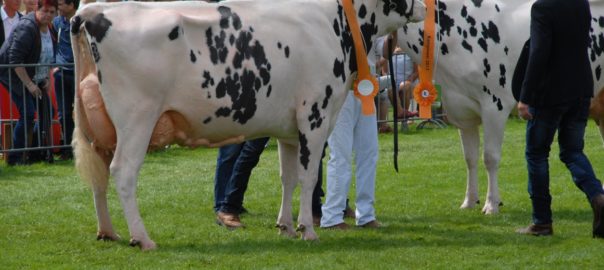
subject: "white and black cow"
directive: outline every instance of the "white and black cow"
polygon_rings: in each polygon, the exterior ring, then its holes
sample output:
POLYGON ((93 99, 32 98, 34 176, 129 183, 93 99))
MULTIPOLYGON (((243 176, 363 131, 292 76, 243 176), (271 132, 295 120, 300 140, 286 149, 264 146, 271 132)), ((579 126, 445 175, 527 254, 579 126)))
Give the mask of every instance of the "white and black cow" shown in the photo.
MULTIPOLYGON (((301 181, 300 213, 298 219, 298 229, 302 231, 302 239, 317 239, 312 225, 311 198, 322 149, 349 88, 356 68, 352 39, 340 0, 264 0, 242 1, 235 0, 214 4, 194 2, 89 4, 80 9, 72 21, 72 36, 78 85, 76 97, 76 129, 73 143, 76 153, 76 166, 83 178, 92 183, 98 222, 98 238, 116 239, 107 208, 106 190, 109 172, 115 179, 116 187, 124 209, 133 245, 140 245, 142 249, 153 249, 155 245, 144 228, 135 197, 137 177, 147 151, 174 142, 191 147, 202 146, 213 147, 259 137, 270 136, 278 139, 283 189, 282 204, 277 222, 281 234, 295 236, 292 214, 292 195, 297 183, 301 181)), ((402 27, 409 21, 419 21, 425 16, 425 6, 418 0, 355 0, 355 5, 365 44, 371 48, 373 39, 402 27)))
MULTIPOLYGON (((501 202, 497 181, 497 173, 500 160, 505 124, 510 112, 516 104, 511 91, 512 76, 523 45, 529 36, 530 12, 533 1, 521 0, 439 0, 437 6, 437 42, 435 46, 437 58, 435 81, 443 86, 442 97, 448 120, 459 129, 464 154, 467 165, 467 190, 461 208, 472 208, 478 203, 477 170, 480 140, 479 125, 483 124, 484 150, 483 156, 485 166, 488 172, 488 191, 485 204, 481 211, 487 214, 497 213, 501 202)), ((604 1, 590 1, 593 16, 590 55, 594 72, 595 90, 601 89, 604 84, 602 73, 604 42, 604 1)), ((414 61, 419 61, 423 44, 423 23, 409 24, 398 31, 399 45, 408 51, 414 61)), ((604 121, 599 121, 604 136, 604 121)), ((604 119, 603 112, 600 119, 604 119)))

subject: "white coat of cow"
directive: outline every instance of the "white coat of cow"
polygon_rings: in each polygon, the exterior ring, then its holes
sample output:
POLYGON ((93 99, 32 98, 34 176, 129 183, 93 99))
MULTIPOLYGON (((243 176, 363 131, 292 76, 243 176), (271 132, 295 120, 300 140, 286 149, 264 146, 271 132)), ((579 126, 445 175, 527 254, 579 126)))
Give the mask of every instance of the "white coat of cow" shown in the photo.
MULTIPOLYGON (((201 146, 213 147, 268 135, 278 139, 283 195, 277 223, 282 234, 295 236, 292 214, 292 195, 297 183, 301 180, 300 211, 297 224, 303 239, 316 239, 311 217, 311 198, 323 146, 351 84, 356 67, 351 37, 340 0, 263 0, 243 1, 235 0, 213 4, 201 2, 137 3, 92 3, 81 8, 72 20, 72 36, 78 85, 76 97, 76 127, 73 145, 76 153, 76 166, 83 179, 91 181, 97 214, 99 239, 117 239, 107 208, 106 192, 109 173, 113 176, 125 214, 132 244, 148 250, 157 247, 146 232, 137 205, 135 193, 138 175, 147 150, 174 142, 192 147, 201 146)), ((409 21, 419 21, 425 16, 425 6, 418 0, 355 0, 354 4, 366 44, 369 48, 375 39, 405 25, 409 21)))
MULTIPOLYGON (((488 173, 488 189, 485 203, 482 211, 487 214, 498 213, 501 201, 497 178, 505 126, 509 114, 516 104, 511 91, 512 76, 523 45, 529 36, 530 12, 533 1, 519 0, 439 0, 437 14, 439 21, 437 28, 438 36, 436 46, 437 61, 435 81, 443 86, 442 97, 448 120, 459 129, 465 159, 467 166, 467 189, 461 208, 472 208, 479 203, 477 177, 477 168, 480 142, 479 125, 483 124, 483 160, 488 173)), ((590 53, 594 75, 594 91, 599 91, 604 85, 602 74, 604 42, 604 0, 590 1, 592 14, 592 41, 590 53)), ((407 25, 398 31, 399 45, 409 53, 414 61, 419 62, 423 40, 423 22, 407 25)), ((604 137, 604 121, 600 120, 600 130, 604 137)), ((604 98, 601 91, 599 99, 604 103, 604 98)), ((604 108, 599 117, 604 120, 604 108)))

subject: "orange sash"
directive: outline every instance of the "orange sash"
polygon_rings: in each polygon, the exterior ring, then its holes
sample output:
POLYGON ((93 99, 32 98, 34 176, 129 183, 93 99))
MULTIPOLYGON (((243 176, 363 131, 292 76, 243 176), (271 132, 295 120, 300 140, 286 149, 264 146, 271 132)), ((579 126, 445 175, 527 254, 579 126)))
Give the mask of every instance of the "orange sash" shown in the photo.
POLYGON ((343 0, 343 7, 352 36, 355 50, 355 54, 357 65, 357 77, 353 84, 354 95, 361 100, 362 106, 362 113, 365 115, 370 115, 375 113, 374 97, 378 94, 378 84, 377 80, 370 72, 365 49, 359 26, 357 21, 356 12, 351 0, 343 0))
POLYGON ((414 99, 420 105, 419 113, 419 117, 428 119, 432 117, 432 110, 431 106, 437 97, 437 92, 432 82, 433 78, 434 58, 435 19, 435 0, 425 0, 426 10, 426 16, 424 22, 424 41, 422 53, 422 61, 418 64, 419 68, 419 77, 420 81, 414 90, 414 99))

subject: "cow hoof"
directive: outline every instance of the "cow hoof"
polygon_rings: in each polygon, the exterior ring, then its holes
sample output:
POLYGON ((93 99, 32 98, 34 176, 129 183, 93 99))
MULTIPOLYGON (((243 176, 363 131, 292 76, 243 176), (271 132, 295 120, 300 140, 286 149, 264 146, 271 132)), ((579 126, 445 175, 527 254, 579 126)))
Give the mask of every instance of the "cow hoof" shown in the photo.
POLYGON ((499 212, 498 207, 494 206, 499 204, 485 204, 485 205, 482 210, 482 213, 486 215, 490 215, 497 214, 499 212))
POLYGON ((291 230, 291 226, 283 225, 285 224, 277 224, 276 226, 279 230, 279 235, 288 237, 292 238, 296 238, 297 237, 297 233, 292 229, 291 230))
POLYGON ((111 233, 97 232, 97 240, 110 241, 116 241, 120 239, 119 235, 115 234, 116 233, 111 233))
POLYGON ((129 245, 133 247, 138 246, 139 246, 142 251, 145 251, 152 250, 157 248, 157 246, 154 241, 150 240, 144 241, 140 241, 135 239, 131 239, 129 243, 129 245))
POLYGON ((460 208, 461 209, 472 209, 477 205, 479 204, 479 201, 472 202, 474 201, 472 200, 465 199, 460 208))
POLYGON ((303 239, 301 240, 317 242, 319 241, 319 239, 317 235, 314 231, 307 230, 303 232, 301 238, 303 239))

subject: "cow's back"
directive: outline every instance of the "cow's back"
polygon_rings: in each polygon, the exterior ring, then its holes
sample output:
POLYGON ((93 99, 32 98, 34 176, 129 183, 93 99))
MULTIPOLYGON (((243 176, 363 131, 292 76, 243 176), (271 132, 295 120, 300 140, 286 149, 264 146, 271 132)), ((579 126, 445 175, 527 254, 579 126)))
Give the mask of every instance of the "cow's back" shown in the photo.
MULTIPOLYGON (((337 5, 328 1, 229 1, 219 5, 197 2, 150 4, 144 3, 93 4, 83 8, 78 14, 92 18, 93 23, 86 26, 90 42, 98 54, 97 62, 103 99, 113 101, 106 105, 110 118, 115 119, 122 108, 136 109, 137 101, 141 107, 146 102, 158 103, 162 111, 178 111, 190 124, 191 136, 219 140, 243 134, 248 138, 269 135, 287 137, 297 137, 295 108, 320 98, 325 90, 314 86, 329 84, 333 76, 318 76, 315 82, 304 81, 317 70, 309 67, 328 69, 333 63, 333 59, 322 55, 336 55, 340 49, 337 37, 331 31, 325 31, 325 25, 331 24, 326 9, 336 9, 337 5), (137 82, 137 87, 128 87, 133 80, 137 82), (272 118, 276 121, 265 121, 272 118)), ((333 91, 345 91, 340 87, 334 87, 333 91)))

